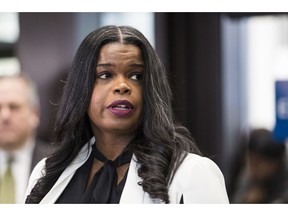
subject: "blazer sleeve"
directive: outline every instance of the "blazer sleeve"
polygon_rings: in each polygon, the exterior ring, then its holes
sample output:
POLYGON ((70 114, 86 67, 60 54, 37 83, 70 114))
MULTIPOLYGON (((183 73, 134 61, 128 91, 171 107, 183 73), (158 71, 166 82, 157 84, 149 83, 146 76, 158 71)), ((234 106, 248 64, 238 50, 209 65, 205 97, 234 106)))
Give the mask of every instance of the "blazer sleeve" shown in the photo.
POLYGON ((39 179, 44 175, 44 171, 45 163, 46 158, 43 158, 42 160, 38 162, 36 166, 34 168, 29 178, 28 185, 26 189, 25 195, 24 198, 23 202, 24 204, 27 197, 30 193, 33 188, 39 179))
POLYGON ((200 203, 204 204, 215 203, 229 203, 227 192, 226 190, 224 177, 218 166, 211 160, 205 157, 200 156, 195 154, 188 154, 183 162, 178 169, 171 184, 170 189, 170 197, 171 203, 180 203, 181 198, 184 203, 200 203))

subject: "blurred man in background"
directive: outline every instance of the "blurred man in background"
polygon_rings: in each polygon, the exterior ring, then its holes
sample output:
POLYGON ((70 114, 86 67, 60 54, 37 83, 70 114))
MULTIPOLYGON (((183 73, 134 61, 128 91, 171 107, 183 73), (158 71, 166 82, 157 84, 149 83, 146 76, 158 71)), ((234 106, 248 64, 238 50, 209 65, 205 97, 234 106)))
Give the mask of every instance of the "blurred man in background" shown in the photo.
POLYGON ((22 203, 23 201, 28 179, 33 167, 35 166, 37 162, 51 152, 48 144, 36 139, 37 129, 39 125, 40 115, 40 109, 39 100, 35 84, 26 75, 20 74, 22 75, 4 76, 0 76, 0 203, 22 203))

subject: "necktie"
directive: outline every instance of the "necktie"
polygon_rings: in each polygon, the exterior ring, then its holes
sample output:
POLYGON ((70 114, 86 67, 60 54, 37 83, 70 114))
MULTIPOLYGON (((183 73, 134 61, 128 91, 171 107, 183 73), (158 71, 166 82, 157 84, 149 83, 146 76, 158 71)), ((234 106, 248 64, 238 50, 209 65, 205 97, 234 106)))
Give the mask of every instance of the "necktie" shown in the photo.
POLYGON ((1 180, 0 185, 0 203, 4 203, 9 204, 15 203, 15 190, 14 179, 12 174, 11 165, 12 167, 13 158, 11 157, 10 156, 7 162, 7 167, 5 172, 1 180))

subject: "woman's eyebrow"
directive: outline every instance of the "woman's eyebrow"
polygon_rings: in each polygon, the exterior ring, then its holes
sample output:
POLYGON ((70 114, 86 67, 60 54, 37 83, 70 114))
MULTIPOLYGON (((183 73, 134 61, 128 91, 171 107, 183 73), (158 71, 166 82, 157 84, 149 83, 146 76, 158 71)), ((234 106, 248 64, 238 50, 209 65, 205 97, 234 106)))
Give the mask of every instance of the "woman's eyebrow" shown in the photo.
POLYGON ((140 64, 136 63, 131 64, 128 66, 132 67, 143 67, 144 69, 144 64, 138 63, 140 64))
MULTIPOLYGON (((96 67, 111 67, 115 65, 111 63, 99 63, 101 64, 97 64, 96 67)), ((140 67, 144 68, 144 64, 138 63, 140 64, 136 63, 133 63, 128 66, 130 67, 140 67)))
POLYGON ((96 67, 110 67, 114 65, 110 63, 99 63, 101 64, 97 64, 96 67))

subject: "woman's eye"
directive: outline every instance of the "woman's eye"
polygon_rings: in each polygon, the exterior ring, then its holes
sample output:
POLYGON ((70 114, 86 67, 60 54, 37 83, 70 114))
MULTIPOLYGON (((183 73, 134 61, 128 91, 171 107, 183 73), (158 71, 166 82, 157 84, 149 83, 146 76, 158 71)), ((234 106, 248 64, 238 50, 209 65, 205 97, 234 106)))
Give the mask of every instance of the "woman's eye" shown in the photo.
POLYGON ((98 77, 100 79, 108 79, 112 77, 112 74, 107 72, 102 73, 98 74, 97 78, 98 77))
POLYGON ((131 78, 133 80, 142 80, 143 75, 141 74, 143 73, 138 73, 131 75, 130 79, 131 78))

